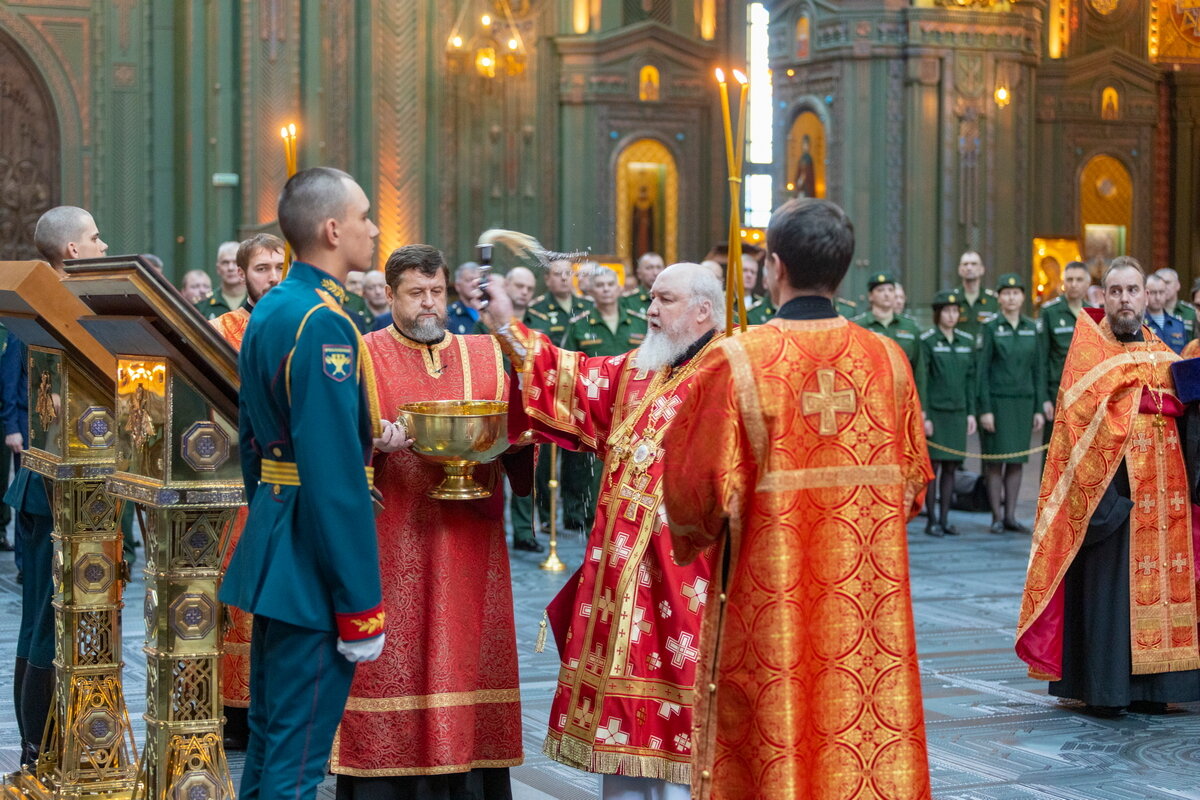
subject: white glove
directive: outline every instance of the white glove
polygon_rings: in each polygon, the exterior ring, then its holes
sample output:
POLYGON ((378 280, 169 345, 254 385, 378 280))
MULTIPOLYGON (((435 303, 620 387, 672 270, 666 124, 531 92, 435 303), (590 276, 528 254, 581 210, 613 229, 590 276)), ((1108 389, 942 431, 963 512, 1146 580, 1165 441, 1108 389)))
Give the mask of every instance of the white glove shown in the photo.
POLYGON ((376 660, 383 651, 386 633, 379 636, 363 640, 357 640, 348 642, 339 638, 337 642, 337 651, 352 663, 369 662, 376 660))

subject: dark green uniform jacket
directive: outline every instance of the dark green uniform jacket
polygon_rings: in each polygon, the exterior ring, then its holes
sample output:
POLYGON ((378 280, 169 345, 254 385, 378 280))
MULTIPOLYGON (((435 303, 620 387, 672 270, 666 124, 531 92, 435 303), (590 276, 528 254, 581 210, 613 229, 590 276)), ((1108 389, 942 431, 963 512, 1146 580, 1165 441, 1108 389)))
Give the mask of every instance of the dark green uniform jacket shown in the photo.
POLYGON ((551 294, 544 294, 534 299, 527 311, 525 323, 531 328, 545 333, 554 345, 561 345, 567 328, 572 318, 595 307, 590 300, 572 295, 566 311, 551 294))
POLYGON ((961 298, 960 306, 961 312, 960 320, 957 327, 970 334, 975 338, 977 345, 981 344, 980 330, 983 325, 999 315, 998 298, 992 290, 982 289, 980 295, 972 305, 968 303, 963 289, 960 285, 952 291, 961 298))
POLYGON ((564 335, 563 344, 564 349, 582 352, 590 357, 619 355, 638 347, 644 339, 647 332, 647 323, 644 315, 631 309, 618 306, 619 315, 615 334, 605 323, 598 310, 592 309, 575 317, 570 323, 564 335))
MULTIPOLYGON (((1033 414, 1041 412, 1046 395, 1046 363, 1039 323, 1022 315, 1015 328, 1000 314, 982 327, 980 349, 977 365, 977 407, 979 415, 991 413, 995 416, 995 433, 981 432, 981 440, 985 454, 1013 453, 1029 449, 1032 432, 1033 414)), ((1026 463, 1028 455, 1005 459, 1005 463, 1026 463)))
POLYGON ((621 298, 620 302, 624 307, 639 313, 645 315, 652 301, 649 289, 639 286, 638 290, 631 294, 621 298))
POLYGON ((897 343, 907 356, 915 378, 923 369, 923 350, 920 345, 920 329, 914 321, 904 315, 894 315, 890 323, 886 326, 868 311, 855 317, 851 321, 867 329, 891 339, 897 343))
MULTIPOLYGON (((196 307, 206 319, 213 319, 231 311, 235 310, 226 303, 220 291, 216 291, 209 297, 197 302, 196 307)), ((247 307, 248 299, 248 292, 242 302, 237 308, 247 307)))
POLYGON ((353 640, 380 635, 383 625, 377 543, 368 469, 373 453, 373 422, 365 366, 359 362, 364 348, 361 338, 340 305, 346 294, 341 284, 325 272, 303 262, 293 262, 287 278, 260 300, 248 325, 240 353, 239 437, 249 516, 220 591, 221 601, 253 613, 308 629, 337 632, 342 639, 353 640))
POLYGON ((966 451, 966 437, 967 417, 975 414, 976 389, 975 380, 976 345, 970 334, 955 329, 949 338, 936 326, 921 335, 924 368, 915 377, 923 411, 933 425, 933 433, 929 438, 931 460, 962 461, 962 456, 937 449, 933 444, 959 451, 966 451))
POLYGON ((1197 312, 1195 306, 1185 301, 1179 300, 1172 314, 1184 323, 1186 341, 1190 341, 1195 338, 1197 333, 1196 328, 1197 312))
POLYGON ((1042 307, 1039 319, 1042 329, 1043 347, 1047 357, 1046 374, 1046 399, 1053 403, 1057 402, 1058 389, 1067 353, 1073 336, 1077 317, 1071 310, 1065 298, 1059 297, 1046 303, 1042 307))

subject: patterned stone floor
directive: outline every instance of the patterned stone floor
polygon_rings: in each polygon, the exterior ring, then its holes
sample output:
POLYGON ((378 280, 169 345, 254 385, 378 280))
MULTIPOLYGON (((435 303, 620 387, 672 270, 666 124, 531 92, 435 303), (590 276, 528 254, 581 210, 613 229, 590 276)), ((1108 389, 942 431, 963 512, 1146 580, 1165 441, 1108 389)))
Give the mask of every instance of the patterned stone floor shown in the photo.
MULTIPOLYGON (((934 795, 939 800, 1002 800, 1063 798, 1074 800, 1200 798, 1200 705, 1187 705, 1164 717, 1129 715, 1113 720, 1092 719, 1046 695, 1045 684, 1028 679, 1011 649, 1030 538, 1014 534, 997 536, 986 533, 987 515, 954 512, 952 518, 964 535, 938 540, 923 535, 923 518, 910 525, 910 556, 934 795)), ((541 655, 533 652, 541 610, 569 573, 545 573, 536 567, 542 556, 514 552, 512 563, 524 710, 525 765, 512 770, 514 796, 519 800, 596 798, 596 778, 553 763, 541 755, 541 744, 558 666, 551 649, 541 655)), ((129 585, 125 619, 126 697, 140 743, 145 669, 142 654, 141 581, 129 585)), ((0 558, 0 665, 11 665, 19 616, 19 593, 11 558, 0 558)), ((11 706, 11 672, 6 666, 0 676, 0 769, 10 770, 16 765, 17 734, 11 706)), ((568 535, 562 543, 562 555, 572 568, 579 563, 583 542, 568 535)), ((1037 486, 1027 477, 1022 505, 1023 519, 1031 522, 1037 486)), ((242 765, 239 754, 230 755, 235 778, 242 765)), ((324 798, 332 798, 332 780, 321 787, 324 798)))

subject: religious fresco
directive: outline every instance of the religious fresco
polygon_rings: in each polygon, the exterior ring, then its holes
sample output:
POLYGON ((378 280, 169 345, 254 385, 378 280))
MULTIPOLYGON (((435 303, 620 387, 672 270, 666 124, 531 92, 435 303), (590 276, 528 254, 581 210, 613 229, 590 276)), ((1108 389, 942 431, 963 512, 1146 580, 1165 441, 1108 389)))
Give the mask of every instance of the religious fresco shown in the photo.
POLYGON ((621 153, 618 159, 616 180, 617 256, 629 263, 635 263, 637 258, 645 252, 658 252, 671 264, 676 260, 677 248, 676 236, 678 197, 678 174, 674 158, 665 145, 653 139, 641 139, 631 143, 621 153))
POLYGON ((1083 237, 1084 259, 1090 263, 1098 261, 1106 262, 1117 256, 1127 254, 1127 236, 1133 225, 1133 181, 1128 169, 1114 156, 1099 154, 1090 159, 1081 170, 1079 205, 1083 237))
POLYGON ((810 20, 807 13, 802 13, 798 19, 795 26, 794 47, 795 58, 802 61, 808 59, 810 55, 810 20))
POLYGON ((1152 18, 1151 52, 1157 61, 1200 63, 1200 4, 1194 0, 1157 0, 1157 16, 1152 18))
POLYGON ((59 134, 57 121, 48 92, 40 76, 21 48, 6 36, 0 35, 0 174, 0 260, 15 260, 40 258, 33 244, 33 229, 42 213, 58 203, 58 146, 59 134))
POLYGON ((1037 237, 1032 240, 1032 270, 1034 289, 1031 299, 1036 308, 1048 300, 1058 296, 1062 289, 1062 271, 1068 262, 1082 260, 1078 240, 1070 237, 1037 237))
POLYGON ((643 102, 657 102, 661 99, 660 84, 660 74, 658 69, 652 65, 644 65, 639 72, 639 100, 643 102))
POLYGON ((793 122, 787 139, 788 191, 797 197, 824 197, 826 185, 825 172, 826 140, 824 126, 813 111, 804 111, 797 116, 793 122))

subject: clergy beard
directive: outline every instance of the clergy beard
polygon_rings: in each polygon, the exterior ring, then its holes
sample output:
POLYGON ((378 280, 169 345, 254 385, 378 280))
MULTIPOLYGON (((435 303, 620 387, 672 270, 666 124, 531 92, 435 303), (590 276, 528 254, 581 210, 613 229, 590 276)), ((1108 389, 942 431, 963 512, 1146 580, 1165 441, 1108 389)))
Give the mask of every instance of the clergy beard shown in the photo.
POLYGON ((681 329, 683 325, 676 325, 674 330, 666 328, 649 331, 636 353, 636 368, 657 372, 665 366, 673 363, 687 351, 692 342, 681 329))
POLYGON ((1141 322, 1134 314, 1123 315, 1119 314, 1109 317, 1110 329, 1115 337, 1130 337, 1134 335, 1140 327, 1141 322))
POLYGON ((422 316, 398 320, 396 324, 400 331, 409 338, 415 341, 428 344, 440 341, 445 334, 445 317, 442 313, 438 313, 434 316, 422 316))

